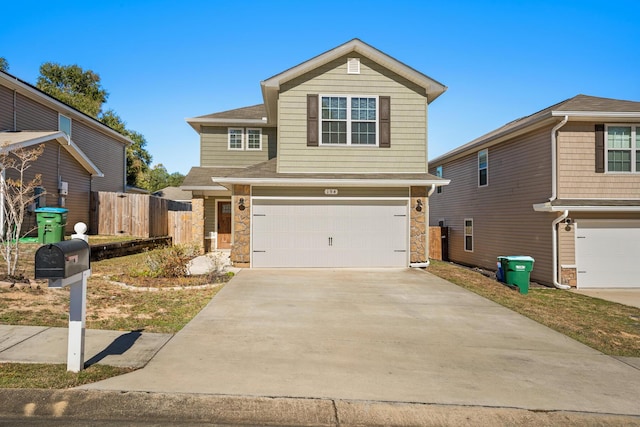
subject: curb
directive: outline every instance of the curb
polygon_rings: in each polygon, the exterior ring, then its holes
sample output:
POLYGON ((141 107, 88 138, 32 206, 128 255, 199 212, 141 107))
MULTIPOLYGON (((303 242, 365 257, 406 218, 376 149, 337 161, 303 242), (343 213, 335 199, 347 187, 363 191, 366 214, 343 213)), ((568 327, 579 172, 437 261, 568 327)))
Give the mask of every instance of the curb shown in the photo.
POLYGON ((426 404, 273 397, 234 396, 82 390, 0 389, 0 418, 5 419, 30 419, 81 420, 121 422, 131 421, 191 423, 206 423, 244 425, 311 426, 398 426, 419 425, 423 426, 496 425, 530 426, 549 425, 577 426, 590 425, 611 425, 640 426, 640 416, 586 413, 562 411, 533 411, 521 409, 426 404))

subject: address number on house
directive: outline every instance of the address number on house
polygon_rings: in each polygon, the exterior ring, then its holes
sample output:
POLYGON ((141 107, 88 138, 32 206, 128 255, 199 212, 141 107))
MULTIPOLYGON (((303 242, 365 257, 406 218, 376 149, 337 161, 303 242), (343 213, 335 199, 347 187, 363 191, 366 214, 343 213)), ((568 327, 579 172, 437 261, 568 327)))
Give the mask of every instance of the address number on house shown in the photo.
POLYGON ((338 189, 325 189, 324 192, 325 195, 338 195, 338 189))

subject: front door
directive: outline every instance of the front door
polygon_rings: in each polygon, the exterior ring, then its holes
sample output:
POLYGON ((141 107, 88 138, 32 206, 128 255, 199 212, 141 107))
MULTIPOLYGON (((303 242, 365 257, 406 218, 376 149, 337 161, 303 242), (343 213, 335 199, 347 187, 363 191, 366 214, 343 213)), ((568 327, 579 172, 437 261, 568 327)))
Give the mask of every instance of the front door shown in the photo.
POLYGON ((231 249, 231 202, 218 202, 217 223, 217 249, 231 249))

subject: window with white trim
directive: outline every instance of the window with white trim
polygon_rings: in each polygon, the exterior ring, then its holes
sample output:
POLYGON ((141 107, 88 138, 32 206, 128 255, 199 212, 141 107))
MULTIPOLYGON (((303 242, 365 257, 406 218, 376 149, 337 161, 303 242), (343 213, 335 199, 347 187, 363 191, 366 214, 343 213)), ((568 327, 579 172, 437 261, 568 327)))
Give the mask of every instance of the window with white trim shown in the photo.
POLYGON ((228 150, 244 150, 244 130, 241 128, 228 128, 228 150))
MULTIPOLYGON (((435 175, 440 178, 444 177, 443 176, 443 165, 442 167, 441 165, 436 168, 436 172, 435 175)), ((443 187, 441 186, 437 186, 436 193, 442 193, 443 189, 442 189, 443 187)))
POLYGON ((378 96, 334 95, 320 95, 321 120, 320 121, 321 145, 351 145, 378 146, 378 116, 377 112, 378 106, 378 96))
POLYGON ((478 186, 480 187, 488 185, 488 151, 489 150, 485 149, 478 152, 478 186))
POLYGON ((464 250, 468 252, 473 252, 473 219, 464 219, 464 250))
POLYGON ((246 128, 246 150, 256 150, 258 151, 262 149, 262 133, 261 129, 257 128, 246 128))
POLYGON ((605 138, 606 144, 605 148, 606 152, 606 158, 607 172, 620 173, 640 173, 640 126, 628 125, 607 125, 605 138))
POLYGON ((71 136, 71 119, 68 117, 61 114, 59 114, 58 119, 58 129, 61 131, 65 132, 70 139, 71 136))

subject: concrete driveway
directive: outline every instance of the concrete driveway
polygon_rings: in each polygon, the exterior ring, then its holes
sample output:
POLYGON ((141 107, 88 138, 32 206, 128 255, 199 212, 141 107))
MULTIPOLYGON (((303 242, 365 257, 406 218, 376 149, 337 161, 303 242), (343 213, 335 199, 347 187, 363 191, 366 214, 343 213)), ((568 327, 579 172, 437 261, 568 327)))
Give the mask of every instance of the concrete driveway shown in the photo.
POLYGON ((143 370, 82 387, 88 389, 194 393, 253 396, 324 398, 369 401, 406 402, 489 406, 545 410, 563 410, 640 415, 640 369, 600 353, 496 304, 421 270, 256 269, 241 271, 211 302, 203 311, 168 343, 143 370))

